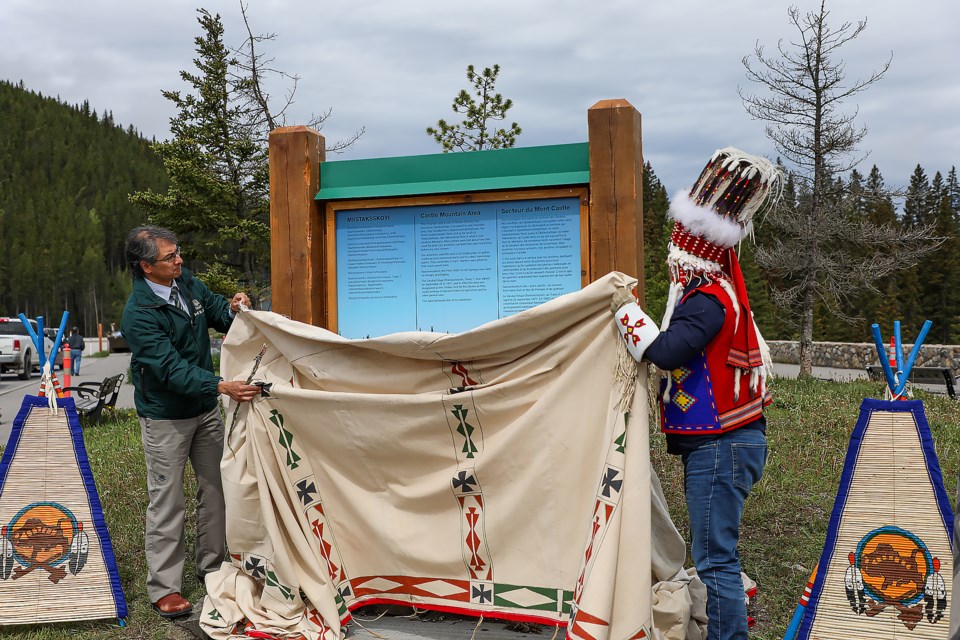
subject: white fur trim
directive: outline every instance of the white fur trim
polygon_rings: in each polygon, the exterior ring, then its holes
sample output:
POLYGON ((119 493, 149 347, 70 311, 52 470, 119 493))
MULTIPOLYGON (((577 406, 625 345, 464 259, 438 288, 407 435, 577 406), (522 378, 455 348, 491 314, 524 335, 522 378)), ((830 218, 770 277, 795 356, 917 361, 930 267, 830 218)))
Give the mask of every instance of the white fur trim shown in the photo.
POLYGON ((732 247, 748 235, 752 226, 742 227, 735 221, 722 217, 714 209, 696 205, 687 193, 679 192, 671 199, 668 216, 682 224, 691 234, 703 237, 712 242, 724 247, 732 247))

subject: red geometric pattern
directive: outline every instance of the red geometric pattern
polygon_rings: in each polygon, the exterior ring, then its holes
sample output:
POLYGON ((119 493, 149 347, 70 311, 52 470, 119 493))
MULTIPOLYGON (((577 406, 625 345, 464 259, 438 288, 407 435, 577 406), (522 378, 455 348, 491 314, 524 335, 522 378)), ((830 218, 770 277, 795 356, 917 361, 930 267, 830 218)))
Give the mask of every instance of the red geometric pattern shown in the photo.
POLYGON ((339 554, 333 544, 325 538, 326 521, 322 503, 318 502, 307 509, 307 517, 314 535, 318 538, 320 552, 327 566, 327 571, 334 583, 338 583, 346 579, 346 575, 339 557, 339 554), (312 517, 311 512, 316 512, 312 517))
MULTIPOLYGON (((587 631, 584 625, 589 625, 601 627, 609 627, 609 622, 598 617, 589 614, 578 609, 567 630, 567 638, 579 638, 583 640, 596 640, 596 636, 587 631)), ((597 629, 594 633, 602 632, 605 637, 606 629, 597 629)))
POLYGON ((459 387, 476 386, 478 383, 470 377, 468 370, 462 362, 454 362, 451 366, 451 373, 460 378, 460 382, 459 387))
POLYGON ((307 609, 307 617, 309 621, 318 627, 321 638, 325 633, 331 629, 331 628, 325 625, 319 613, 316 609, 307 609))
POLYGON ((448 601, 466 603, 470 603, 470 580, 457 580, 390 575, 392 576, 368 576, 349 580, 356 598, 391 595, 416 596, 433 599, 437 598, 448 601))
POLYGON ((623 317, 620 320, 621 324, 626 327, 626 331, 622 338, 629 343, 632 339, 633 346, 635 346, 640 342, 641 338, 639 334, 634 331, 646 325, 646 323, 643 317, 632 323, 629 318, 629 314, 625 313, 623 317))
POLYGON ((471 579, 492 580, 493 575, 489 552, 484 537, 483 510, 483 500, 482 495, 458 496, 462 517, 462 527, 464 547, 463 551, 464 559, 470 574, 471 579))
MULTIPOLYGON (((568 627, 568 637, 577 637, 591 640, 594 636, 584 628, 583 623, 608 625, 607 621, 585 614, 580 608, 581 601, 598 550, 604 539, 612 517, 620 501, 622 482, 619 478, 623 470, 624 450, 618 443, 622 436, 614 438, 608 451, 604 472, 600 479, 598 487, 588 543, 584 552, 580 574, 573 591, 571 623, 568 627)), ((602 634, 604 638, 607 634, 604 630, 602 634)))
POLYGON ((472 574, 481 573, 485 566, 485 564, 478 553, 480 545, 480 539, 476 532, 480 518, 480 514, 475 507, 470 507, 465 515, 467 521, 470 528, 466 540, 467 547, 470 549, 471 557, 469 564, 472 574))
POLYGON ((598 533, 605 529, 611 515, 615 506, 598 499, 595 505, 594 515, 591 527, 590 539, 584 555, 581 572, 574 590, 574 602, 578 604, 585 582, 587 573, 590 568, 598 533))
MULTIPOLYGON (((463 428, 463 419, 458 426, 449 416, 467 415, 461 412, 467 411, 474 416, 478 415, 471 390, 465 393, 458 393, 444 398, 445 418, 452 437, 453 451, 458 461, 457 472, 451 480, 451 488, 460 508, 461 520, 462 555, 469 579, 493 581, 492 560, 486 540, 484 521, 484 503, 482 489, 475 468, 476 463, 483 453, 483 435, 477 417, 473 418, 475 429, 468 432, 463 428), (464 446, 464 437, 470 446, 464 446)), ((452 373, 462 372, 465 383, 475 383, 458 362, 451 369, 452 373)))

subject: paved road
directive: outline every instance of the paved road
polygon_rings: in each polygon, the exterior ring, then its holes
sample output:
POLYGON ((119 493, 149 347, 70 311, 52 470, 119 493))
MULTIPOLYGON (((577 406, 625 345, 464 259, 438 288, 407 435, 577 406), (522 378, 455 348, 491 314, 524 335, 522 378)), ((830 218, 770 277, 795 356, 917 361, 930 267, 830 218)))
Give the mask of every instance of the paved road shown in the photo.
MULTIPOLYGON (((812 373, 815 378, 828 380, 843 381, 848 381, 867 378, 867 372, 863 369, 843 369, 814 366, 812 373)), ((774 363, 774 374, 776 377, 795 378, 799 375, 799 364, 792 364, 774 363)))
MULTIPOLYGON (((25 395, 35 395, 39 392, 40 382, 39 374, 26 381, 18 379, 15 374, 5 374, 0 377, 0 443, 6 444, 14 420, 20 408, 25 395)), ((80 375, 71 377, 70 385, 88 381, 101 382, 104 378, 120 373, 127 375, 130 361, 130 353, 124 354, 112 354, 104 358, 82 357, 80 375)), ((121 408, 133 408, 133 387, 125 380, 116 404, 121 408)), ((61 384, 66 386, 62 371, 55 371, 61 384)))

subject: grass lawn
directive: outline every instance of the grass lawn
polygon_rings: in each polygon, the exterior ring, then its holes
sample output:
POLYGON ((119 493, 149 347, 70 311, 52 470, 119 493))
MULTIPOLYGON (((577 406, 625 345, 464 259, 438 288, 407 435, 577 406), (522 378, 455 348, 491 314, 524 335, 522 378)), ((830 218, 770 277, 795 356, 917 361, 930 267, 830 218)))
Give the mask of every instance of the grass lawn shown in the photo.
MULTIPOLYGON (((770 454, 765 475, 748 500, 742 532, 741 553, 745 571, 759 583, 760 591, 755 610, 759 622, 750 635, 762 640, 780 640, 812 570, 819 559, 844 460, 848 439, 858 416, 863 397, 881 397, 881 385, 869 382, 835 383, 815 381, 774 380, 771 385, 776 401, 767 411, 770 454)), ((130 613, 125 630, 112 621, 0 628, 1 637, 36 640, 79 638, 114 638, 189 639, 193 636, 158 617, 151 609, 144 586, 143 511, 146 500, 145 472, 138 425, 132 411, 107 414, 101 424, 85 430, 86 443, 114 545, 130 613)), ((960 455, 960 403, 946 396, 921 393, 951 501, 955 499, 960 455)), ((670 505, 674 521, 686 538, 687 520, 682 494, 682 470, 678 459, 665 454, 663 436, 653 431, 651 435, 651 455, 670 505)), ((199 603, 204 592, 188 569, 184 592, 193 602, 199 603)), ((194 477, 188 472, 187 495, 195 493, 194 477)), ((188 521, 187 531, 192 538, 193 523, 188 521)))

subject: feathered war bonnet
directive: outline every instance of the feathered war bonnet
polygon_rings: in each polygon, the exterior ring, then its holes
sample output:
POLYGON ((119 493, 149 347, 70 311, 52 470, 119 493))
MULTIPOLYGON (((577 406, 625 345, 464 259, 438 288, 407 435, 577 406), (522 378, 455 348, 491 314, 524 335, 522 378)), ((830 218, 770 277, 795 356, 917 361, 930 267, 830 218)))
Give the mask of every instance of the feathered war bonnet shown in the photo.
POLYGON ((667 327, 674 308, 681 298, 684 287, 695 277, 717 283, 729 296, 736 313, 734 338, 727 363, 742 369, 759 369, 762 365, 757 335, 741 270, 733 247, 753 232, 753 219, 756 214, 775 205, 782 193, 782 173, 769 160, 729 147, 715 152, 688 193, 680 192, 671 199, 668 216, 674 220, 667 260, 672 282, 662 329, 667 327))

